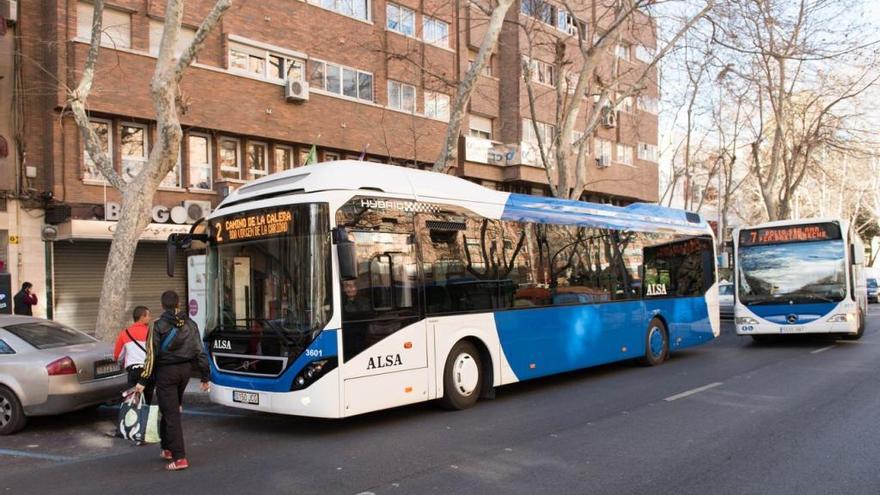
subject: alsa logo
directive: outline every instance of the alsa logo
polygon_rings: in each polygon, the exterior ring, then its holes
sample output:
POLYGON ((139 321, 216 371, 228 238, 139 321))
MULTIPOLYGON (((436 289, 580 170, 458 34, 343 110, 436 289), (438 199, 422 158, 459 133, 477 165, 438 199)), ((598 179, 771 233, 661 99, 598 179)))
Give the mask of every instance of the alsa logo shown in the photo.
POLYGON ((215 340, 213 345, 213 349, 218 350, 232 350, 232 348, 231 341, 227 340, 215 340))
POLYGON ((647 290, 646 295, 649 296, 667 295, 667 290, 665 284, 647 284, 647 290))
POLYGON ((402 365, 400 354, 394 355, 388 355, 382 356, 370 357, 367 366, 367 370, 377 369, 402 365))

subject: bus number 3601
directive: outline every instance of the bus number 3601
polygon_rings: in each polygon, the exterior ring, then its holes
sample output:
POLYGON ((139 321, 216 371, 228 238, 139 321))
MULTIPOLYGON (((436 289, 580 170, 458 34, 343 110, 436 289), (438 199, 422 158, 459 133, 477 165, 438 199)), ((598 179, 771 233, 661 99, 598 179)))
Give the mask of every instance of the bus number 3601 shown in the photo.
POLYGON ((322 350, 320 349, 307 349, 304 354, 308 357, 321 357, 322 355, 322 350))

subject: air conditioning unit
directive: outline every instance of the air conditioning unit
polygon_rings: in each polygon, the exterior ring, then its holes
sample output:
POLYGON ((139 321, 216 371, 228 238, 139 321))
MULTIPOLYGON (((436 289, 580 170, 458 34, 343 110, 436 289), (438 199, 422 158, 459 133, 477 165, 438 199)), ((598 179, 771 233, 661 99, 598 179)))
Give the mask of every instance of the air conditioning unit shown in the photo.
POLYGON ((616 113, 611 106, 605 106, 602 110, 602 114, 601 121, 602 125, 607 128, 612 128, 616 127, 616 113))
POLYGON ((12 24, 16 23, 17 19, 18 7, 18 2, 15 0, 0 0, 0 14, 7 22, 12 24))
POLYGON ((183 202, 183 206, 186 211, 188 219, 188 223, 194 223, 199 220, 207 217, 211 213, 212 206, 210 201, 202 200, 188 200, 183 202))
POLYGON ((596 157, 597 167, 600 168, 606 168, 610 166, 610 160, 608 156, 598 156, 600 157, 596 157))
POLYGON ((285 99, 288 101, 308 101, 309 97, 309 86, 307 82, 297 79, 289 79, 285 81, 285 99))

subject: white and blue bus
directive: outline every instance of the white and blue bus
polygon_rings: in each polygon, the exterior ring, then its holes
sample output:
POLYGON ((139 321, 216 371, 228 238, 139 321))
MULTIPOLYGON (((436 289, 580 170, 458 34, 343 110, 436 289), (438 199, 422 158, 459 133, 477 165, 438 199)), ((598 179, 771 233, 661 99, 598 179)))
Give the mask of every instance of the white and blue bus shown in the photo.
POLYGON ((610 362, 638 358, 650 365, 662 364, 670 352, 711 341, 720 331, 714 245, 711 229, 698 215, 643 203, 620 207, 494 191, 449 175, 354 161, 339 161, 289 170, 246 184, 225 199, 207 220, 207 233, 194 237, 208 241, 208 320, 206 338, 212 370, 212 401, 229 406, 294 415, 338 418, 439 398, 449 408, 465 408, 492 394, 497 386, 610 362))
POLYGON ((864 259, 864 248, 859 236, 851 233, 846 222, 832 219, 805 219, 773 222, 739 229, 734 233, 736 293, 735 316, 736 330, 739 335, 750 335, 759 343, 786 334, 836 334, 851 339, 859 339, 864 332, 867 303, 866 283, 863 269, 864 259))

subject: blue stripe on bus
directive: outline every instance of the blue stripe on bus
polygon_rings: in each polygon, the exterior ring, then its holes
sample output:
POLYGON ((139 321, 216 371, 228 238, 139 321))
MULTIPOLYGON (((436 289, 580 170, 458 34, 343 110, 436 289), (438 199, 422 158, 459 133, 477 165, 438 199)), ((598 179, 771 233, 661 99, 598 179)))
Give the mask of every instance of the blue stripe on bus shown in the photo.
POLYGON ((705 221, 698 216, 690 215, 698 220, 697 224, 690 221, 685 211, 648 204, 636 203, 623 207, 554 198, 542 197, 511 193, 508 198, 501 216, 501 220, 573 225, 588 227, 646 231, 654 232, 664 228, 692 234, 705 233, 708 227, 705 221))
POLYGON ((689 297, 583 305, 562 306, 498 312, 494 314, 496 326, 503 352, 518 381, 643 356, 645 352, 647 326, 653 315, 658 314, 668 322, 676 322, 669 327, 671 349, 679 349, 706 342, 714 337, 709 321, 707 301, 702 297, 689 297))
POLYGON ((219 372, 215 366, 213 360, 209 360, 211 364, 211 381, 217 385, 245 390, 252 390, 268 392, 290 392, 293 381, 298 373, 309 363, 316 360, 331 357, 338 356, 337 330, 323 330, 309 346, 308 350, 320 351, 320 357, 308 356, 303 352, 283 374, 277 377, 265 378, 219 372))
POLYGON ((776 304, 757 304, 748 306, 748 309, 756 315, 771 322, 784 325, 791 324, 803 324, 818 320, 824 316, 828 315, 841 303, 837 302, 824 303, 798 304, 790 304, 786 303, 776 304), (797 322, 792 323, 787 322, 787 316, 794 314, 798 316, 797 322))

